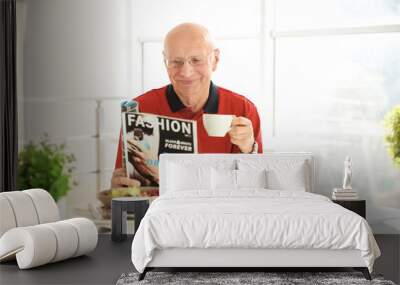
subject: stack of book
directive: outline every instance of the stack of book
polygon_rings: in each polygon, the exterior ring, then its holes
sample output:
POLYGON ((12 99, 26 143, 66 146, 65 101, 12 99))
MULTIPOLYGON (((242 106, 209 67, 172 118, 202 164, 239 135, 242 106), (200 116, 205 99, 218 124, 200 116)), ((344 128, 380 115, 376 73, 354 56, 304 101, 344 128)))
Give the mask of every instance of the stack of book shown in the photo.
POLYGON ((357 191, 353 190, 354 189, 349 189, 335 188, 333 191, 332 195, 332 199, 337 200, 357 200, 359 199, 357 191))

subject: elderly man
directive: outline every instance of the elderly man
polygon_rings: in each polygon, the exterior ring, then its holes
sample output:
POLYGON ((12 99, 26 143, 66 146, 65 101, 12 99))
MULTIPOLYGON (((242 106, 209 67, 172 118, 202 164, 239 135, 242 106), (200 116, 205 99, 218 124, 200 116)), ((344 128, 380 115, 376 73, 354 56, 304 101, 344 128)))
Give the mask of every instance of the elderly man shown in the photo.
MULTIPOLYGON (((139 103, 140 112, 143 112, 197 121, 198 147, 198 153, 249 153, 262 152, 260 121, 256 106, 243 96, 215 85, 211 80, 212 73, 216 70, 219 61, 220 51, 216 48, 209 32, 206 28, 200 25, 191 23, 183 23, 172 29, 166 36, 164 42, 164 61, 171 84, 158 89, 154 89, 134 99, 139 103), (228 134, 224 138, 208 136, 203 126, 202 117, 203 113, 231 114, 236 115, 232 122, 232 126, 228 134)), ((126 177, 125 171, 122 167, 122 152, 120 139, 114 173, 112 179, 112 187, 135 186, 140 182, 126 177)))

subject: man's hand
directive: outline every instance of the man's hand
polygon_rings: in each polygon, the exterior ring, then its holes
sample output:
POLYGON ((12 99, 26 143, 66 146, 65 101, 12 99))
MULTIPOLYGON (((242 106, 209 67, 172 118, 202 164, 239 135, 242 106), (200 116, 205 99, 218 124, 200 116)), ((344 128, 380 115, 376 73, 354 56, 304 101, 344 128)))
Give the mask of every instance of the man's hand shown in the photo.
POLYGON ((124 168, 118 168, 113 171, 111 182, 111 188, 124 187, 138 187, 142 184, 137 180, 126 177, 126 169, 124 168))
POLYGON ((232 120, 232 124, 229 134, 231 139, 231 143, 237 145, 242 153, 251 153, 253 149, 254 142, 255 142, 252 124, 250 120, 244 117, 236 117, 232 120))

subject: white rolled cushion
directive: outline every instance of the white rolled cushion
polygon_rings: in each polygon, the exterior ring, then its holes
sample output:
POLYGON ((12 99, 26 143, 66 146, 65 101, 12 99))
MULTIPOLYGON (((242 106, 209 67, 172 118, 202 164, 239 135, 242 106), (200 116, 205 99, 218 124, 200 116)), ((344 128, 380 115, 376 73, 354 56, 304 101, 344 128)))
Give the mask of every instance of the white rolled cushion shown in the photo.
POLYGON ((19 227, 8 230, 0 239, 0 261, 4 261, 16 257, 18 265, 20 269, 26 269, 42 265, 47 263, 54 262, 88 253, 96 247, 98 239, 97 230, 94 224, 91 220, 84 218, 75 218, 69 220, 26 227, 19 227))
POLYGON ((74 257, 85 254, 95 249, 98 239, 98 234, 97 229, 94 223, 90 220, 86 218, 75 218, 59 222, 63 223, 67 223, 73 226, 76 230, 78 234, 78 247, 74 255, 74 257))
POLYGON ((211 170, 212 184, 211 188, 214 190, 222 189, 229 190, 236 190, 237 188, 236 170, 224 169, 220 169, 212 168, 211 170))
POLYGON ((26 269, 42 265, 51 262, 55 255, 57 246, 56 237, 52 230, 42 225, 35 225, 37 226, 22 227, 14 228, 6 232, 0 239, 0 260, 4 259, 13 255, 16 253, 17 262, 20 269, 26 269))
POLYGON ((267 188, 267 171, 264 169, 260 170, 238 170, 236 171, 237 181, 237 186, 239 189, 242 188, 267 188))
POLYGON ((56 236, 57 246, 56 252, 51 262, 56 262, 62 260, 67 259, 74 256, 78 248, 78 244, 79 240, 78 233, 72 224, 60 222, 55 222, 53 223, 42 224, 43 226, 48 228, 52 230, 56 236))
POLYGON ((31 189, 27 190, 22 191, 29 195, 33 201, 36 209, 37 215, 38 213, 39 224, 54 222, 59 220, 60 218, 58 207, 53 198, 48 192, 42 189, 31 189))
POLYGON ((0 237, 8 230, 16 227, 16 221, 13 210, 7 198, 2 195, 4 193, 0 193, 0 237))
POLYGON ((175 163, 170 163, 168 171, 169 174, 168 179, 168 183, 167 187, 168 191, 183 191, 193 189, 211 189, 211 177, 210 173, 211 171, 211 167, 203 166, 184 165, 180 165, 175 163))
POLYGON ((9 201, 14 213, 17 227, 21 227, 35 225, 39 223, 38 216, 36 209, 30 196, 22 191, 13 191, 9 192, 4 192, 0 194, 9 201))

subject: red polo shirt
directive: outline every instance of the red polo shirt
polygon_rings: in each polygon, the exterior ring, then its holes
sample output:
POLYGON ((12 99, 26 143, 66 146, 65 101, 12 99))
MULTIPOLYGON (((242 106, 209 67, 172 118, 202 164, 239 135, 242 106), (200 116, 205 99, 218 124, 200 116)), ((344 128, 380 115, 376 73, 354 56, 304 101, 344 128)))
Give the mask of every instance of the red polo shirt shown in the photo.
MULTIPOLYGON (((262 142, 259 116, 255 105, 249 100, 243 96, 223 88, 218 87, 211 82, 210 87, 210 92, 209 97, 203 109, 195 113, 191 112, 188 108, 185 107, 173 89, 172 85, 168 85, 158 89, 154 89, 133 99, 139 103, 139 111, 141 112, 197 121, 197 126, 198 148, 198 153, 240 153, 239 148, 230 142, 230 138, 228 134, 224 137, 210 137, 206 132, 203 125, 202 116, 205 113, 230 114, 245 117, 251 120, 255 138, 258 144, 258 152, 262 154, 262 142)), ((122 141, 120 136, 115 167, 116 168, 122 167, 122 141)))

